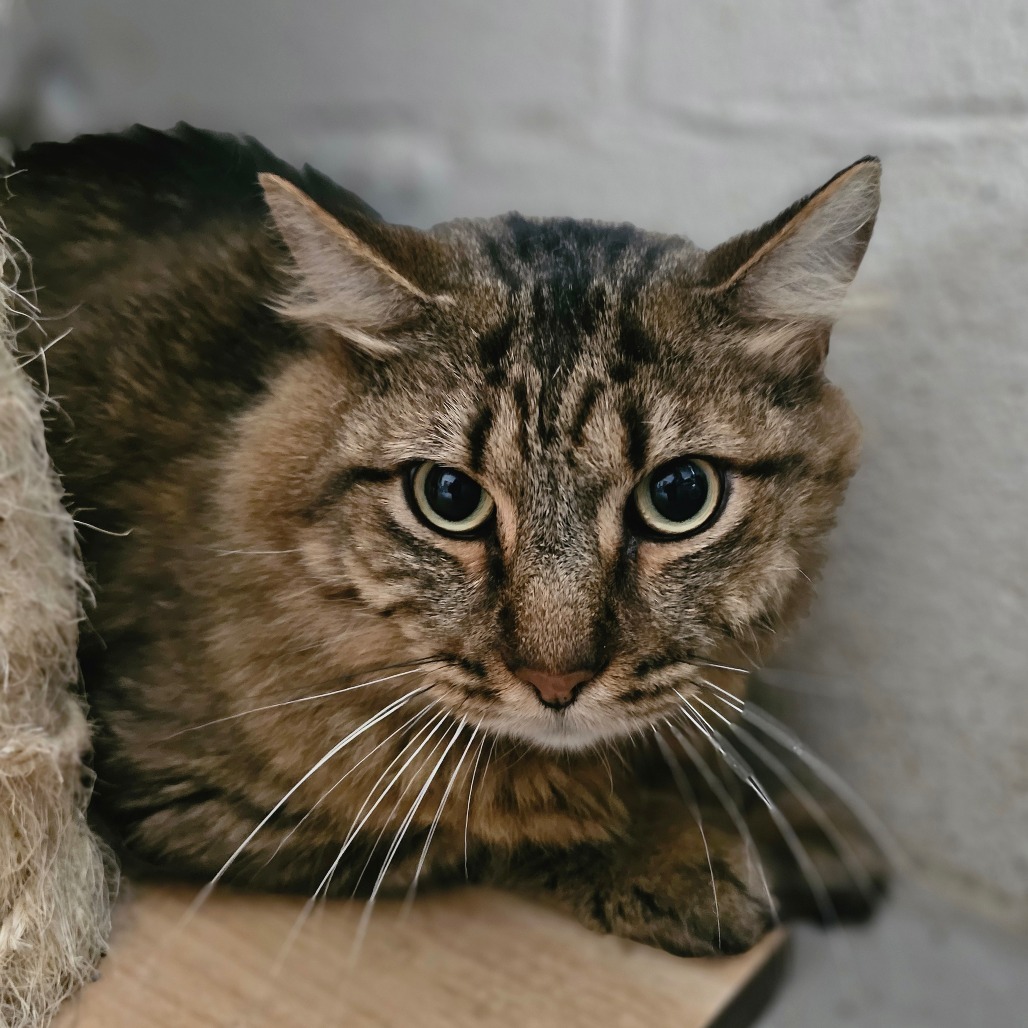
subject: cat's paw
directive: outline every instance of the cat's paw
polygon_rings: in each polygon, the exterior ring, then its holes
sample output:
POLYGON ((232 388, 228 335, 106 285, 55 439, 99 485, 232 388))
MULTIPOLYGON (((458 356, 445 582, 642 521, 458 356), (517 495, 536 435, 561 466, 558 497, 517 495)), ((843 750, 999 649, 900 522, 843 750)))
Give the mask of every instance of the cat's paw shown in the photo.
POLYGON ((583 920, 596 929, 649 944, 682 956, 709 956, 739 953, 755 945, 775 922, 775 912, 757 871, 746 858, 740 846, 709 832, 710 860, 692 845, 634 855, 618 868, 605 887, 597 886, 583 920))

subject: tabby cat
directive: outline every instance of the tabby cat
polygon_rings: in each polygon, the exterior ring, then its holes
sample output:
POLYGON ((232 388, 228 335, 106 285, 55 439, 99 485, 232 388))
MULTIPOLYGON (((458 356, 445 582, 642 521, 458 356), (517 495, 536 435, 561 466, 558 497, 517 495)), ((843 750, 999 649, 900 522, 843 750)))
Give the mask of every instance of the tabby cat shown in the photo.
POLYGON ((31 369, 53 400, 48 440, 77 518, 96 600, 80 647, 85 688, 95 725, 96 809, 137 864, 204 879, 335 896, 466 879, 547 895, 589 926, 690 955, 748 948, 811 885, 820 909, 855 909, 878 877, 821 818, 782 814, 754 769, 774 767, 770 736, 738 735, 746 675, 805 606, 826 536, 858 457, 858 421, 823 372, 830 329, 869 241, 878 206, 880 163, 866 157, 763 226, 711 250, 624 224, 509 216, 448 222, 426 232, 387 224, 362 202, 309 168, 296 172, 254 142, 181 127, 33 146, 17 156, 0 215, 31 256, 35 327, 22 334, 31 369), (772 821, 744 803, 730 770, 771 806, 772 821))

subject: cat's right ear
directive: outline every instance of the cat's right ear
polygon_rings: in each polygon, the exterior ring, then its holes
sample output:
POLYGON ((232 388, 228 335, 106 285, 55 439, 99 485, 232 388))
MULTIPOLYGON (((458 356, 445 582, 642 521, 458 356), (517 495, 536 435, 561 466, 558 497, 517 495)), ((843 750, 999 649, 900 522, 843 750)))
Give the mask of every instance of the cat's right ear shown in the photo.
POLYGON ((302 323, 325 328, 347 339, 369 353, 383 355, 397 350, 389 335, 432 305, 444 301, 446 297, 431 297, 411 281, 384 256, 321 207, 295 185, 278 176, 266 173, 258 176, 275 225, 293 260, 295 276, 293 286, 275 307, 285 316, 302 323))

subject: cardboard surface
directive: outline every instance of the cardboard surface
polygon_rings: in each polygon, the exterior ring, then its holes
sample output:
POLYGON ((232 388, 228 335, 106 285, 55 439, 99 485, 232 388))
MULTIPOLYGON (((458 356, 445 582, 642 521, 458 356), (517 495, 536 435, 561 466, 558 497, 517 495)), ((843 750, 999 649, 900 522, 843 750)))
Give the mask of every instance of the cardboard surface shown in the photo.
POLYGON ((102 965, 102 977, 68 1005, 57 1022, 58 1028, 129 1028, 345 1026, 440 1028, 597 1028, 740 1026, 750 1022, 775 981, 769 971, 779 967, 786 935, 779 929, 748 954, 724 959, 683 960, 648 947, 591 933, 564 915, 503 893, 474 889, 420 896, 405 916, 398 901, 378 903, 358 958, 351 960, 362 906, 338 901, 317 909, 282 954, 304 901, 295 897, 216 893, 188 923, 182 919, 197 891, 186 886, 148 886, 135 889, 121 902, 111 954, 102 965))

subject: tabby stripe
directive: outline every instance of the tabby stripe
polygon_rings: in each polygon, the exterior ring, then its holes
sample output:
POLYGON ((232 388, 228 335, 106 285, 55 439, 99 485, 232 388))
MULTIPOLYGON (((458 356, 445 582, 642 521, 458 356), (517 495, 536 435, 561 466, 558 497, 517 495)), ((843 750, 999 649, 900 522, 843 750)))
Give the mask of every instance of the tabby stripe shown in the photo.
POLYGON ((506 372, 505 363, 512 347, 515 322, 514 317, 509 317, 500 324, 482 333, 478 340, 480 362, 484 370, 487 384, 494 385, 503 385, 506 380, 506 372))
POLYGON ((623 358, 637 365, 654 363, 659 355, 659 349, 655 340, 647 333, 642 324, 632 313, 622 311, 619 321, 619 343, 618 350, 623 358))
POLYGON ((500 698, 500 694, 498 690, 489 686, 474 686, 462 683, 461 688, 468 698, 479 699, 489 702, 494 702, 500 698))
POLYGON ((492 406, 483 406, 477 412, 468 431, 468 455, 469 469, 474 473, 479 473, 483 466, 486 447, 494 418, 492 406))
POLYGON ((426 562, 442 560, 454 567, 462 570, 462 564, 457 558, 441 548, 425 541, 408 530, 393 518, 388 518, 381 523, 383 528, 396 539, 426 562))
POLYGON ((660 670, 675 664, 680 663, 679 659, 669 654, 659 654, 639 661, 634 668, 634 674, 638 677, 644 677, 655 671, 660 670))
POLYGON ((649 439, 649 429, 635 400, 628 403, 622 411, 622 420, 626 434, 626 456, 633 470, 637 475, 641 474, 646 465, 649 439))
POLYGON ((618 694, 616 699, 620 702, 631 704, 640 702, 645 699, 651 699, 660 694, 661 690, 657 689, 646 689, 637 687, 625 691, 618 694))
POLYGON ((494 533, 485 539, 487 573, 485 577, 485 588, 491 605, 497 604, 501 593, 505 586, 507 572, 500 546, 494 533))
POLYGON ((352 488, 360 484, 388 482, 396 476, 397 470, 370 466, 356 466, 337 473, 331 477, 315 501, 303 511, 303 517, 309 521, 315 520, 329 507, 333 506, 352 488))
POLYGON ((488 674, 487 668, 481 663, 470 658, 453 653, 445 652, 438 655, 439 660, 456 665, 466 672, 478 678, 485 678, 488 674))
POLYGON ((398 600, 382 608, 372 608, 374 613, 381 618, 390 618, 399 613, 421 613, 424 609, 425 605, 423 601, 411 598, 398 600))
POLYGON ((598 399, 606 386, 603 382, 595 378, 589 380, 582 393, 577 410, 571 423, 569 430, 570 438, 573 446, 580 447, 583 442, 585 427, 598 399))
POLYGON ((671 562, 670 567, 679 570, 684 570, 700 563, 706 571, 724 571, 734 562, 730 559, 734 552, 747 542, 747 536, 751 534, 752 526, 745 519, 733 527, 726 535, 705 547, 702 551, 689 553, 671 562))

